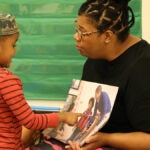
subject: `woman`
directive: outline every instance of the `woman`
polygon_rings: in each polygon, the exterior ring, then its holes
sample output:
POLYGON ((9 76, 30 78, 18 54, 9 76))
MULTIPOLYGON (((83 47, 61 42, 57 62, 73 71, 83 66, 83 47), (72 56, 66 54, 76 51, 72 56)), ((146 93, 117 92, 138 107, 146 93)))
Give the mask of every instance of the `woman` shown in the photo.
POLYGON ((74 37, 76 41, 76 47, 80 54, 88 58, 87 59, 83 69, 82 80, 84 80, 117 86, 119 87, 119 91, 116 100, 111 116, 107 124, 96 134, 87 139, 85 144, 81 149, 80 143, 76 144, 70 141, 69 143, 71 148, 75 150, 93 150, 100 147, 111 147, 116 149, 129 150, 146 150, 150 149, 150 101, 150 69, 148 69, 150 65, 150 46, 146 41, 134 35, 130 34, 130 29, 134 24, 134 14, 132 10, 128 5, 129 0, 88 0, 82 4, 79 10, 77 19, 75 20, 76 30, 74 37))

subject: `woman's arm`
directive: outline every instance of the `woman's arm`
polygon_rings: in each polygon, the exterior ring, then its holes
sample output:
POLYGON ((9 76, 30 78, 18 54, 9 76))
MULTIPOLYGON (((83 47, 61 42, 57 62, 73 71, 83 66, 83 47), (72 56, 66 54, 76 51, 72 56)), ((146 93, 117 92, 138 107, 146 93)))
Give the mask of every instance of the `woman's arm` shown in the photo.
MULTIPOLYGON (((82 150, 95 150, 97 148, 106 146, 116 148, 114 149, 125 150, 149 150, 150 148, 150 134, 142 132, 138 132, 124 133, 102 133, 100 132, 90 137, 86 140, 86 146, 85 144, 82 148, 82 150)), ((79 143, 77 144, 72 143, 74 142, 69 142, 70 145, 73 150, 81 150, 81 146, 80 148, 79 143)))

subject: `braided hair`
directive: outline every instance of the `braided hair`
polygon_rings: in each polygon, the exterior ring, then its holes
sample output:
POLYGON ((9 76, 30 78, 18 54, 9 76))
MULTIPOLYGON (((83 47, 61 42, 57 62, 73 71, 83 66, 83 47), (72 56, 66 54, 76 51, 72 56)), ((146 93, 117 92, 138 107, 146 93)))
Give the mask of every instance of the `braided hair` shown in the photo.
POLYGON ((131 0, 87 0, 87 1, 83 3, 79 9, 78 14, 79 15, 84 15, 87 17, 91 18, 95 23, 97 29, 102 33, 103 33, 107 30, 110 30, 114 32, 117 36, 120 41, 124 41, 127 37, 129 33, 130 29, 134 24, 135 20, 134 14, 132 8, 128 6, 128 2, 131 0))

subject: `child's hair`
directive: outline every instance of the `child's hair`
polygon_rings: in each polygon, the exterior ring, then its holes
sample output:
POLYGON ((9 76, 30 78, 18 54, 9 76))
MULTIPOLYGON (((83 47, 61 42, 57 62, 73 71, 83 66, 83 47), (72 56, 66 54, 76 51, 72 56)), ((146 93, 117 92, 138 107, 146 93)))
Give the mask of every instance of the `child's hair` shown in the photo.
POLYGON ((120 41, 124 41, 127 37, 129 33, 130 28, 133 26, 135 19, 134 14, 132 10, 128 5, 128 2, 131 0, 87 0, 86 2, 82 4, 79 10, 78 15, 84 15, 87 17, 91 18, 95 25, 98 30, 102 33, 104 33, 106 30, 110 30, 114 32, 117 36, 120 41), (131 15, 129 18, 129 13, 131 13, 131 15))
POLYGON ((89 100, 89 104, 91 101, 92 105, 91 107, 95 106, 94 105, 94 97, 91 97, 89 100))
POLYGON ((15 20, 15 17, 10 14, 0 14, 0 37, 5 36, 13 35, 14 34, 19 33, 18 25, 17 24, 15 20))

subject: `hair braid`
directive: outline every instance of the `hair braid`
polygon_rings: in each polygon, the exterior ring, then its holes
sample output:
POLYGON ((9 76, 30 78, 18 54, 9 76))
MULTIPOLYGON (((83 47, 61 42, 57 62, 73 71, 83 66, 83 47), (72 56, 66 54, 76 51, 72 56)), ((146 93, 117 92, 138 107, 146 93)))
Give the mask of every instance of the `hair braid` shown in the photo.
POLYGON ((99 31, 103 33, 104 32, 107 30, 111 30, 115 33, 117 34, 119 40, 124 41, 128 35, 129 33, 130 28, 133 26, 134 22, 134 14, 132 10, 128 5, 129 0, 88 0, 84 3, 83 3, 79 10, 79 15, 85 15, 95 21, 96 25, 96 27, 99 31), (131 15, 131 17, 129 17, 129 12, 131 15))

